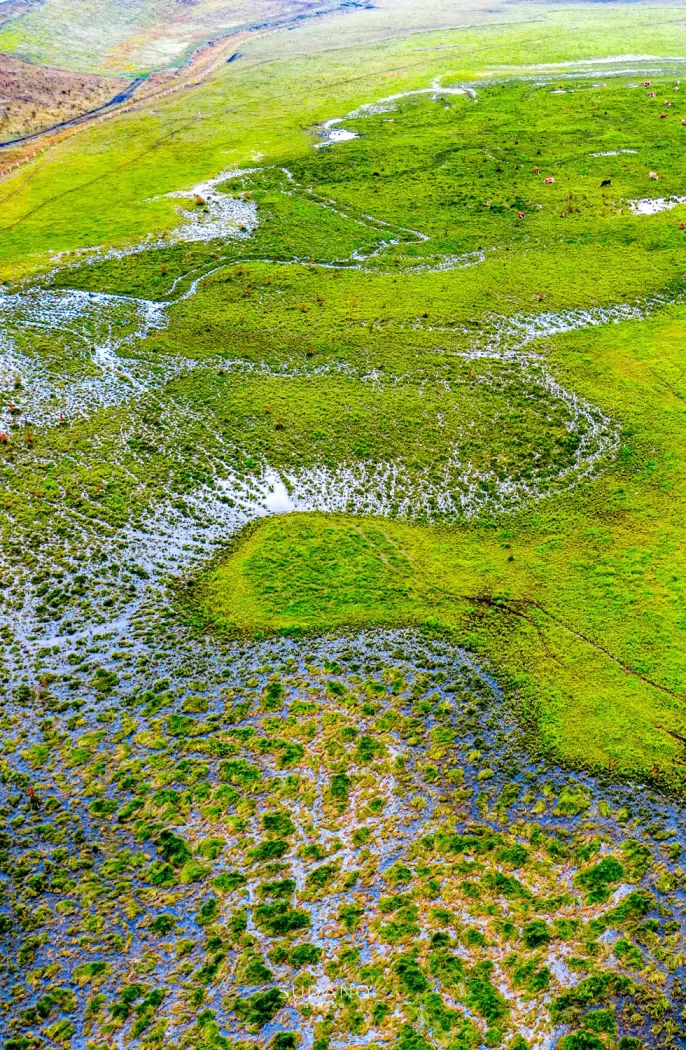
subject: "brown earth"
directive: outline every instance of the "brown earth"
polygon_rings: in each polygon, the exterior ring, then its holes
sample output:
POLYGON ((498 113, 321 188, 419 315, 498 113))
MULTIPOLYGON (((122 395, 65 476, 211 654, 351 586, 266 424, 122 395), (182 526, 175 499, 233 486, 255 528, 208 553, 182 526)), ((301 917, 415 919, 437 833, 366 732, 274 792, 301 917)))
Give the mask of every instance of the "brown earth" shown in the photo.
POLYGON ((128 84, 128 79, 74 73, 34 65, 0 54, 0 142, 41 131, 62 121, 71 119, 105 103, 128 84))
MULTIPOLYGON (((9 119, 3 125, 2 118, 3 105, 0 101, 0 145, 8 139, 46 130, 34 139, 3 149, 0 153, 0 179, 11 171, 16 165, 31 158, 39 151, 87 127, 90 118, 74 127, 54 128, 60 121, 71 119, 98 107, 109 100, 130 83, 128 79, 71 73, 23 63, 0 54, 0 100, 10 92, 3 87, 6 68, 9 85, 11 73, 15 72, 17 86, 20 80, 19 70, 32 72, 42 90, 31 92, 28 79, 23 81, 23 91, 15 87, 16 101, 7 104, 17 108, 14 126, 17 130, 12 133, 9 119), (63 99, 67 105, 74 104, 74 109, 56 109, 56 97, 63 99), (18 108, 21 103, 27 114, 18 122, 18 108), (26 120, 36 122, 33 128, 26 120), (20 94, 26 100, 20 102, 20 94)), ((109 119, 118 114, 142 108, 157 99, 170 95, 201 82, 220 67, 241 42, 256 34, 250 30, 233 34, 198 49, 182 69, 152 74, 132 97, 100 114, 94 115, 93 119, 109 119)))
MULTIPOLYGON (((257 27, 229 33, 197 47, 182 67, 152 73, 130 98, 67 128, 55 126, 98 108, 118 94, 130 83, 130 78, 75 73, 31 64, 0 54, 0 180, 19 165, 68 136, 77 134, 95 120, 108 120, 122 113, 138 110, 157 100, 197 85, 217 71, 247 39, 268 35, 274 29, 282 29, 284 19, 327 10, 333 14, 338 7, 338 0, 268 0, 263 7, 277 17, 276 25, 268 19, 257 27), (2 148, 2 142, 36 133, 35 139, 2 148)), ((186 0, 191 6, 195 0, 186 0)))

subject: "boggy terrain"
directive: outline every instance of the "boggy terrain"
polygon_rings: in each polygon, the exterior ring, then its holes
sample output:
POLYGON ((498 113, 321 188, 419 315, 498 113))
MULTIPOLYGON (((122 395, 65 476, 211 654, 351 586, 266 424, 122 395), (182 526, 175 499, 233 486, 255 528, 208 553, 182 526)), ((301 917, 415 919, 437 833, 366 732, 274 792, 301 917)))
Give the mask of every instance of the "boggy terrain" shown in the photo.
POLYGON ((315 517, 302 533, 297 516, 264 525, 219 573, 201 614, 243 629, 300 628, 317 624, 437 622, 466 631, 470 644, 503 667, 537 708, 541 739, 558 756, 680 785, 684 729, 679 626, 680 550, 682 267, 679 155, 685 130, 675 118, 666 132, 651 94, 674 92, 675 78, 645 84, 618 64, 605 84, 583 69, 466 87, 447 77, 407 96, 378 102, 322 129, 298 162, 230 170, 171 194, 177 222, 166 234, 121 247, 60 258, 43 283, 9 289, 0 299, 4 345, 6 608, 25 645, 35 631, 57 636, 123 615, 164 578, 205 569, 202 557, 269 510, 326 510, 385 517, 381 544, 362 541, 379 589, 370 607, 366 592, 338 594, 347 569, 318 579, 318 545, 336 561, 325 522, 315 517), (661 211, 637 212, 659 169, 661 211), (360 137, 332 143, 333 129, 360 137), (93 579, 93 565, 117 566, 93 579), (275 536, 281 551, 263 559, 275 536))
MULTIPOLYGON (((458 75, 442 55, 461 35, 411 39, 420 69, 404 84, 382 78, 372 93, 280 133, 278 148, 227 150, 209 132, 225 118, 220 76, 187 102, 194 136, 209 136, 201 157, 184 146, 153 169, 123 158, 116 191, 93 220, 91 194, 79 193, 84 233, 73 239, 74 154, 66 147, 60 194, 41 200, 42 168, 7 190, 1 263, 16 258, 33 275, 0 288, 3 730, 0 930, 6 959, 0 1026, 7 1049, 150 1047, 391 1048, 617 1050, 683 1046, 684 868, 683 464, 684 222, 682 60, 643 56, 636 45, 595 62, 560 59, 557 42, 536 67, 502 68, 513 29, 490 36, 490 65, 458 75)), ((123 153, 152 119, 146 114, 121 124, 123 153)), ((109 149, 97 128, 83 139, 109 149)))
POLYGON ((12 829, 4 840, 8 916, 2 922, 13 941, 2 984, 9 1048, 65 1044, 225 1047, 231 1045, 313 1046, 482 1047, 636 1048, 679 1045, 684 898, 680 814, 648 795, 615 790, 529 761, 514 716, 494 682, 454 645, 396 631, 304 642, 220 643, 178 630, 159 612, 154 622, 135 626, 128 639, 91 644, 85 639, 41 652, 38 691, 19 690, 4 717, 2 774, 12 829))

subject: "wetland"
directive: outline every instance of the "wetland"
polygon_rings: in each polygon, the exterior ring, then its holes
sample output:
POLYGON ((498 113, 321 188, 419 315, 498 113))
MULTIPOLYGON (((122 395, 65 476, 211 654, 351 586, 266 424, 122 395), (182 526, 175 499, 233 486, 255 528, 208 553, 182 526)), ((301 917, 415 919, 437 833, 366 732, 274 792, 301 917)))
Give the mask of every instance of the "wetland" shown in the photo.
POLYGON ((469 1050, 640 1050, 686 1046, 684 811, 685 762, 683 353, 686 336, 682 73, 662 29, 608 4, 610 52, 590 10, 544 14, 535 66, 515 24, 483 28, 484 54, 465 59, 472 29, 396 30, 389 13, 356 6, 297 28, 313 49, 307 65, 282 27, 284 55, 272 55, 270 31, 186 96, 156 103, 57 145, 26 183, 0 183, 0 623, 0 936, 3 940, 0 1027, 6 1050, 151 1048, 469 1050), (342 70, 319 42, 335 24, 348 34, 370 17, 390 35, 352 47, 365 81, 336 92, 316 79, 342 70), (267 70, 311 98, 285 94, 273 113, 255 107, 267 70), (228 83, 259 120, 261 141, 226 116, 228 83), (160 120, 175 130, 152 164, 136 152, 160 120), (84 174, 112 188, 96 205, 80 188, 84 174), (57 197, 50 182, 51 157, 60 158, 57 197))

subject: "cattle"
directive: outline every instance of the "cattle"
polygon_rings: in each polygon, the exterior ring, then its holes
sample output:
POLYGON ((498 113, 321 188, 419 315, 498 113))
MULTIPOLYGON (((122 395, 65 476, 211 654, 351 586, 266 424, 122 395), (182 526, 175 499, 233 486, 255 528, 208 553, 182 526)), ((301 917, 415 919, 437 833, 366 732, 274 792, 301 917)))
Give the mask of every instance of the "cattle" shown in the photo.
POLYGON ((601 184, 601 188, 604 187, 609 186, 613 183, 611 178, 606 178, 602 180, 601 184))

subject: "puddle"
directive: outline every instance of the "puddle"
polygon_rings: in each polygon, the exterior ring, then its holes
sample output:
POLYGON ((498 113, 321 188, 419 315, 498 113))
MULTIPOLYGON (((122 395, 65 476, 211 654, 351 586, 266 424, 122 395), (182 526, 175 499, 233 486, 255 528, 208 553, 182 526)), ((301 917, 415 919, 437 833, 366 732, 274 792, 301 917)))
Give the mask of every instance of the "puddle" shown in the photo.
POLYGON ((282 514, 291 512, 296 510, 297 508, 291 497, 287 488, 279 474, 273 471, 268 471, 265 476, 264 483, 266 487, 265 502, 266 513, 271 514, 282 514))
POLYGON ((628 154, 637 154, 639 151, 635 149, 622 149, 610 151, 602 151, 588 154, 590 156, 595 158, 602 157, 618 156, 628 154))
POLYGON ((361 137, 356 133, 337 126, 345 118, 336 118, 326 122, 322 127, 322 134, 325 140, 316 144, 316 148, 323 148, 327 146, 338 144, 356 139, 361 137))
POLYGON ((629 201, 632 213, 639 215, 652 215, 664 211, 670 210, 679 205, 686 203, 686 196, 670 196, 672 197, 654 198, 647 198, 629 201))

